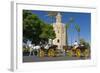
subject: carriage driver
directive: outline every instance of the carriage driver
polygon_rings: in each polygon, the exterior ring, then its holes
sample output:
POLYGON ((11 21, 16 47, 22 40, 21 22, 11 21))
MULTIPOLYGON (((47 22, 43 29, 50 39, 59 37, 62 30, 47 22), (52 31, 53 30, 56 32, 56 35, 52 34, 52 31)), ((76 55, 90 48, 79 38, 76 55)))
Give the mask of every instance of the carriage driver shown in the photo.
POLYGON ((77 41, 75 41, 73 45, 76 49, 79 45, 77 41))
POLYGON ((73 49, 76 49, 79 45, 77 41, 75 41, 73 45, 73 49))

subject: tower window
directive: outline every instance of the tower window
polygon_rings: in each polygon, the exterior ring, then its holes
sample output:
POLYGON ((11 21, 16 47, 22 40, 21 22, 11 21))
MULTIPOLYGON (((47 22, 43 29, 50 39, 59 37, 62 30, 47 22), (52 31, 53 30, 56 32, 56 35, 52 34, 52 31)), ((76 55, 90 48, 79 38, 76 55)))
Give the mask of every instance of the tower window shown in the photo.
POLYGON ((59 29, 58 32, 59 34, 59 29))
POLYGON ((59 39, 57 41, 59 44, 59 39))

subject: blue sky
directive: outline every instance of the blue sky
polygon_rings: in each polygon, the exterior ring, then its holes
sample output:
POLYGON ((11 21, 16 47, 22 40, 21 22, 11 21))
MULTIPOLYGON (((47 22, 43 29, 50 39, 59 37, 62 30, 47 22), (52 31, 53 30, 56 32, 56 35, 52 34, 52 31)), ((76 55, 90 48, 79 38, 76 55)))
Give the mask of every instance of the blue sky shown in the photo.
MULTIPOLYGON (((62 23, 66 24, 72 16, 73 20, 74 18, 74 22, 73 22, 68 30, 68 43, 70 44, 74 42, 76 39, 77 41, 77 30, 76 32, 74 24, 78 24, 79 25, 81 30, 80 31, 80 37, 85 39, 86 41, 90 43, 91 39, 91 13, 86 13, 72 12, 61 12, 62 18, 62 23)), ((50 24, 54 22, 55 22, 55 18, 50 18, 52 17, 46 16, 48 15, 47 11, 34 11, 33 9, 32 13, 37 15, 40 19, 47 23, 51 23, 50 24)))

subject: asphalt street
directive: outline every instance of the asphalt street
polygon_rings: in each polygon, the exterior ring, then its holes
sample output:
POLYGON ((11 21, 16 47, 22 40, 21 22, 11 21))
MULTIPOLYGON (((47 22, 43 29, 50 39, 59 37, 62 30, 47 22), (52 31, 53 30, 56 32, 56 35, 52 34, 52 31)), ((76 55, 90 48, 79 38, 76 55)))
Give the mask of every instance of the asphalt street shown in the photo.
POLYGON ((82 60, 80 58, 76 57, 62 56, 64 57, 43 57, 31 56, 23 56, 23 62, 37 62, 50 61, 58 61, 71 60, 82 60))

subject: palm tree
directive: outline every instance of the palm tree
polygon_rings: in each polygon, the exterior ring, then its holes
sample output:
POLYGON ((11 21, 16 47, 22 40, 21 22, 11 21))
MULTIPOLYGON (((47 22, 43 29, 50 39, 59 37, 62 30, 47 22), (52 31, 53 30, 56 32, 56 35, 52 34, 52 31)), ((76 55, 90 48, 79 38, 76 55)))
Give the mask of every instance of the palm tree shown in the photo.
MULTIPOLYGON (((72 22, 73 24, 74 20, 72 17, 71 17, 69 21, 66 25, 66 41, 67 39, 66 43, 68 47, 68 30, 72 22)), ((77 24, 75 24, 75 28, 78 34, 78 43, 80 43, 80 26, 77 24)))
POLYGON ((68 29, 70 25, 68 22, 66 25, 66 39, 67 49, 68 47, 68 29))
POLYGON ((77 24, 75 24, 75 29, 77 30, 78 36, 78 43, 80 43, 80 26, 77 24))
POLYGON ((74 20, 72 17, 71 17, 68 22, 67 24, 66 22, 66 39, 67 49, 68 47, 68 30, 72 22, 73 24, 74 20))

